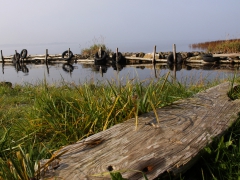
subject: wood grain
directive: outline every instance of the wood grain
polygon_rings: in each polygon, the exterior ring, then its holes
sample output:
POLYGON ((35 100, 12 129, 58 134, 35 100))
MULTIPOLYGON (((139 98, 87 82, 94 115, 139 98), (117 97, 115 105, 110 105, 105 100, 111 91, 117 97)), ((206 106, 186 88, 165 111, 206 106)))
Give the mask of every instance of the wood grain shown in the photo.
POLYGON ((150 180, 156 178, 166 172, 177 174, 190 167, 197 158, 199 151, 205 147, 215 137, 223 134, 232 122, 236 120, 240 105, 240 100, 230 101, 226 94, 230 87, 230 83, 226 82, 198 94, 191 98, 178 101, 169 106, 162 108, 156 110, 161 123, 157 123, 154 112, 150 112, 139 117, 138 120, 139 124, 137 130, 135 130, 135 120, 134 118, 110 128, 76 143, 62 148, 58 153, 68 150, 62 157, 58 168, 53 172, 47 175, 58 177, 61 179, 69 179, 73 180, 86 179, 111 179, 107 170, 121 171, 124 178, 127 178, 132 180, 143 179, 142 174, 136 171, 144 171, 150 180))

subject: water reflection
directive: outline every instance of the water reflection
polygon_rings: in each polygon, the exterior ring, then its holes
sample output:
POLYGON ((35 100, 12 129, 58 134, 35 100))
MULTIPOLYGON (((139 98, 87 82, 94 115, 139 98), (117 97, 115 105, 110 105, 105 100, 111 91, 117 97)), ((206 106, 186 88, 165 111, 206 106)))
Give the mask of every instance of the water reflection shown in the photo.
POLYGON ((74 68, 73 65, 68 62, 66 64, 65 62, 62 66, 62 68, 65 72, 69 73, 73 72, 74 68))
POLYGON ((204 73, 209 73, 214 74, 207 77, 213 79, 220 73, 224 74, 225 73, 229 73, 233 74, 239 70, 239 64, 199 64, 195 63, 183 64, 178 64, 158 63, 154 64, 150 63, 144 64, 146 63, 118 63, 115 61, 105 63, 97 64, 93 62, 77 62, 73 61, 67 62, 48 62, 45 64, 37 62, 33 63, 23 63, 18 61, 11 63, 2 63, 2 76, 0 77, 0 81, 9 81, 13 83, 19 83, 19 81, 29 82, 33 82, 35 78, 35 80, 43 80, 45 77, 50 83, 53 81, 57 81, 63 79, 67 81, 73 81, 77 83, 89 79, 100 80, 117 78, 117 76, 121 76, 121 77, 129 75, 132 78, 138 77, 140 80, 144 80, 150 77, 157 78, 165 74, 170 71, 172 72, 172 76, 177 79, 181 79, 183 75, 184 76, 191 76, 195 74, 197 80, 204 73))
POLYGON ((203 70, 215 70, 220 69, 220 66, 216 64, 204 64, 202 67, 203 70))
MULTIPOLYGON (((102 63, 100 64, 92 62, 88 63, 68 62, 64 62, 66 63, 47 63, 45 64, 47 69, 49 70, 49 66, 53 66, 52 67, 61 65, 63 71, 69 73, 71 73, 80 66, 84 69, 89 69, 89 68, 94 72, 98 72, 102 71, 102 73, 107 73, 108 68, 112 68, 115 71, 119 71, 119 72, 125 68, 134 67, 134 68, 143 70, 150 67, 151 65, 152 69, 167 69, 173 72, 175 68, 177 72, 183 70, 181 69, 187 70, 189 71, 194 69, 199 70, 201 70, 199 69, 211 71, 218 70, 231 70, 229 71, 239 70, 240 65, 236 64, 193 64, 195 63, 189 64, 178 64, 164 63, 154 64, 150 63, 142 64, 129 64, 109 63, 102 63)), ((31 63, 13 62, 12 65, 15 68, 16 72, 22 71, 24 73, 29 74, 29 70, 28 66, 32 66, 33 65, 37 66, 38 65, 44 66, 44 64, 40 63, 31 63)), ((10 64, 8 64, 2 63, 2 67, 3 73, 4 75, 4 68, 10 64)))
POLYGON ((4 75, 4 65, 5 63, 3 61, 2 66, 2 72, 4 75))
POLYGON ((126 65, 127 64, 121 63, 117 63, 113 61, 112 64, 113 70, 118 71, 118 72, 122 70, 126 65))
POLYGON ((119 72, 127 65, 123 63, 117 63, 116 61, 108 62, 101 62, 101 63, 94 61, 96 62, 90 63, 92 64, 87 64, 83 63, 81 64, 83 68, 90 68, 92 72, 99 73, 103 78, 103 75, 107 73, 108 68, 111 68, 112 66, 112 69, 118 72, 119 72))
POLYGON ((176 63, 178 64, 168 63, 167 62, 168 69, 170 69, 172 71, 177 70, 175 71, 180 71, 182 68, 182 64, 176 63))
POLYGON ((20 61, 15 61, 14 59, 13 63, 13 67, 14 66, 17 73, 20 71, 21 71, 26 75, 28 75, 29 71, 29 70, 26 64, 20 61))
POLYGON ((186 70, 191 70, 193 68, 191 66, 187 65, 185 66, 186 70))

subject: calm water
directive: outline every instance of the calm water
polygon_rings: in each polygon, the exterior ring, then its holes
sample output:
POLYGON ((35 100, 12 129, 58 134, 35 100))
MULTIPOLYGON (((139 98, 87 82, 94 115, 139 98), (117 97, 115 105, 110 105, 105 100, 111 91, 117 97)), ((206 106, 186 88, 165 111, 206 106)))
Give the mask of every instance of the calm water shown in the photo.
MULTIPOLYGON (((157 64, 155 68, 150 64, 148 65, 129 65, 116 67, 115 65, 109 64, 106 66, 95 66, 91 64, 74 63, 70 66, 64 64, 62 63, 49 64, 47 67, 45 64, 26 64, 19 67, 9 64, 1 65, 2 69, 2 74, 0 71, 0 81, 9 81, 13 83, 24 84, 26 83, 35 84, 44 80, 50 83, 58 83, 63 81, 77 84, 89 81, 95 82, 108 80, 112 81, 116 81, 120 80, 124 82, 127 79, 134 79, 145 80, 149 78, 158 78, 165 75, 170 71, 171 73, 171 77, 174 76, 174 72, 172 71, 172 67, 169 67, 165 64, 157 64)), ((189 66, 177 67, 176 77, 178 81, 190 83, 193 82, 207 82, 215 79, 216 78, 221 78, 221 79, 230 77, 234 72, 239 70, 239 66, 224 65, 226 66, 202 66, 193 65, 189 66)), ((0 49, 3 51, 3 55, 6 56, 14 54, 15 49, 19 52, 25 48, 28 50, 28 54, 34 55, 35 54, 45 54, 45 49, 48 49, 48 54, 60 54, 64 51, 70 48, 73 53, 76 54, 80 53, 81 45, 77 43, 69 44, 60 43, 60 44, 53 43, 53 44, 35 44, 26 45, 28 44, 10 45, 0 45, 0 49)), ((165 52, 168 51, 172 51, 172 43, 152 42, 139 43, 133 42, 135 43, 109 44, 110 48, 114 49, 118 47, 120 52, 152 52, 154 45, 157 45, 157 52, 161 51, 165 52)), ((192 51, 189 46, 190 42, 188 44, 179 42, 180 43, 175 42, 177 47, 177 51, 192 51)))
MULTIPOLYGON (((113 64, 103 65, 94 65, 93 63, 85 64, 78 62, 73 64, 61 63, 49 64, 47 67, 46 64, 24 64, 17 66, 9 63, 4 65, 4 67, 1 63, 2 71, 0 74, 0 81, 9 81, 13 83, 24 84, 26 83, 35 84, 44 80, 45 78, 48 83, 53 83, 58 84, 63 81, 71 83, 79 84, 88 81, 95 82, 108 80, 111 81, 119 81, 125 82, 126 79, 132 79, 145 80, 149 78, 156 79, 165 75, 170 71, 170 80, 174 75, 174 71, 172 71, 172 67, 170 67, 165 64, 156 64, 155 69, 152 64, 126 65, 117 65, 113 64)), ((225 66, 216 66, 212 65, 208 66, 198 66, 193 64, 190 66, 177 66, 176 76, 178 81, 186 83, 207 82, 213 80, 217 78, 221 79, 231 77, 234 73, 239 71, 239 66, 223 65, 225 66)))

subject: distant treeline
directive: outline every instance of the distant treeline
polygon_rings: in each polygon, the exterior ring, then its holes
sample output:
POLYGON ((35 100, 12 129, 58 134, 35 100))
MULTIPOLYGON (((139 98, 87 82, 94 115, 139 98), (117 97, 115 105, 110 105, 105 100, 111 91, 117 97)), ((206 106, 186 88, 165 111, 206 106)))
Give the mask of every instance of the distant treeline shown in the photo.
POLYGON ((198 49, 205 50, 209 52, 214 52, 231 53, 240 52, 240 39, 230 39, 228 40, 224 40, 210 41, 208 42, 198 43, 191 44, 188 46, 192 49, 198 49))

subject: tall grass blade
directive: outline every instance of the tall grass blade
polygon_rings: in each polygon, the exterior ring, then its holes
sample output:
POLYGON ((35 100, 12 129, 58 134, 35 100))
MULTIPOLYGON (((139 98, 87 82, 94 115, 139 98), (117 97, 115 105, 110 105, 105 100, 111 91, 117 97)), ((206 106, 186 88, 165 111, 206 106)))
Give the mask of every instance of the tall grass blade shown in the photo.
POLYGON ((116 98, 114 103, 112 107, 110 113, 109 111, 106 121, 105 119, 105 123, 103 127, 103 131, 107 129, 109 123, 109 119, 117 103, 119 98, 120 98, 120 96, 116 96, 118 97, 116 98))
POLYGON ((154 112, 158 125, 160 125, 160 121, 156 110, 151 100, 149 100, 149 102, 154 112))

